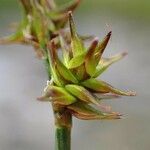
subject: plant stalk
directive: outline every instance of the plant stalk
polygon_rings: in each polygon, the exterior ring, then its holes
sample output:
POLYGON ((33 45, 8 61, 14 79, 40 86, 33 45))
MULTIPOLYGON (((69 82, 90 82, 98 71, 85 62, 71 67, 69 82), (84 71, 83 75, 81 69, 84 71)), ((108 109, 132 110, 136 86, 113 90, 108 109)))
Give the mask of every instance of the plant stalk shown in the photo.
POLYGON ((71 138, 71 129, 70 129, 66 127, 57 127, 56 125, 55 134, 55 150, 70 150, 71 148, 70 140, 71 138))
MULTIPOLYGON (((62 111, 59 107, 59 112, 55 110, 54 110, 55 122, 55 150, 71 150, 71 135, 72 119, 72 115, 70 113, 63 109, 62 111)), ((56 107, 57 106, 52 106, 55 107, 54 109, 56 109, 56 107)))

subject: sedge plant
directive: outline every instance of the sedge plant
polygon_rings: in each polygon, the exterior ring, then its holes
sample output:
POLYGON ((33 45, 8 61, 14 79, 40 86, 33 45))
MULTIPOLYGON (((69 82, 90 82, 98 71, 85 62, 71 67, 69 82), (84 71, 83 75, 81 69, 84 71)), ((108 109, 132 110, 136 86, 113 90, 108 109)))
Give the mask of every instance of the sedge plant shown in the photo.
POLYGON ((99 77, 105 71, 114 63, 126 56, 125 52, 116 55, 109 58, 105 58, 102 56, 107 45, 111 37, 112 32, 111 31, 105 36, 103 40, 99 41, 98 38, 93 38, 90 42, 90 46, 86 48, 84 40, 91 38, 90 37, 82 36, 77 33, 76 27, 73 19, 72 12, 77 7, 81 0, 76 0, 64 6, 57 6, 53 0, 20 0, 23 7, 23 18, 16 29, 16 33, 8 37, 2 38, 0 41, 1 44, 16 43, 32 45, 33 46, 38 57, 44 61, 48 75, 48 80, 42 96, 37 98, 39 101, 51 103, 53 108, 55 123, 55 150, 71 150, 71 140, 72 118, 75 117, 84 120, 101 120, 120 119, 122 114, 112 111, 110 107, 101 104, 101 101, 107 99, 117 98, 121 96, 134 96, 136 92, 124 91, 115 88, 106 82, 101 80, 99 77), (69 20, 69 32, 66 28, 66 25, 69 20))

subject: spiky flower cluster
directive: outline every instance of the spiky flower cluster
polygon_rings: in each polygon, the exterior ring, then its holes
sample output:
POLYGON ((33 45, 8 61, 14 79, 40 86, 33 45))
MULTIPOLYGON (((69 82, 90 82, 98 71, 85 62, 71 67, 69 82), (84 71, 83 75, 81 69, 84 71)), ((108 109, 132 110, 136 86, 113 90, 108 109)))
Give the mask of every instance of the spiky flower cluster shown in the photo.
MULTIPOLYGON (((38 57, 41 58, 46 57, 47 53, 45 49, 47 42, 58 35, 58 31, 60 30, 64 30, 64 28, 66 24, 68 19, 67 15, 68 11, 74 11, 80 2, 80 0, 74 0, 71 2, 62 6, 57 6, 54 0, 19 0, 23 7, 23 16, 22 21, 18 24, 16 32, 12 35, 4 38, 0 40, 0 43, 3 44, 17 43, 24 44, 29 44, 33 46, 35 50, 38 57)), ((66 40, 69 36, 67 32, 64 32, 65 36, 66 40)), ((59 43, 57 43, 57 46, 59 46, 59 43)))
POLYGON ((54 39, 49 42, 47 46, 49 52, 48 54, 50 62, 51 73, 51 81, 48 82, 46 87, 44 91, 44 95, 38 99, 42 101, 51 101, 53 105, 55 113, 60 114, 67 112, 76 117, 80 119, 88 120, 95 119, 119 119, 121 115, 118 113, 113 112, 105 106, 101 105, 101 100, 106 99, 113 98, 117 97, 121 95, 126 96, 133 96, 136 94, 133 92, 125 92, 117 89, 113 87, 107 83, 97 78, 100 75, 112 64, 117 61, 124 57, 127 53, 122 53, 118 55, 114 56, 110 58, 103 58, 102 55, 106 47, 111 36, 111 32, 108 33, 104 39, 100 43, 96 37, 88 48, 85 47, 83 42, 78 35, 76 31, 75 25, 72 17, 72 13, 70 11, 68 14, 70 27, 71 39, 71 43, 72 44, 68 45, 63 37, 59 33, 59 39, 60 37, 63 58, 62 61, 58 54, 56 45, 54 39))
POLYGON ((102 99, 115 98, 120 95, 131 96, 136 94, 133 92, 125 92, 117 89, 108 84, 100 79, 98 81, 97 77, 103 73, 110 65, 124 57, 127 53, 122 53, 118 55, 114 56, 110 58, 103 58, 102 55, 106 47, 111 36, 111 32, 108 33, 104 39, 100 43, 96 37, 87 49, 84 45, 84 41, 79 35, 76 31, 75 25, 72 16, 72 12, 79 4, 80 0, 76 0, 66 5, 61 7, 56 5, 53 0, 20 0, 23 7, 23 19, 19 24, 17 28, 16 33, 8 37, 1 39, 0 43, 14 43, 29 44, 33 46, 39 58, 43 58, 46 60, 48 73, 51 79, 48 83, 44 91, 44 96, 40 97, 39 100, 44 101, 51 101, 53 105, 54 112, 57 114, 65 113, 66 111, 78 118, 87 120, 94 119, 116 119, 120 118, 120 114, 112 112, 108 107, 104 106, 100 103, 102 99), (70 32, 65 31, 65 26, 68 21, 69 17, 70 32), (62 49, 63 61, 58 56, 58 49, 62 49), (96 109, 95 105, 99 108, 101 109, 96 109))

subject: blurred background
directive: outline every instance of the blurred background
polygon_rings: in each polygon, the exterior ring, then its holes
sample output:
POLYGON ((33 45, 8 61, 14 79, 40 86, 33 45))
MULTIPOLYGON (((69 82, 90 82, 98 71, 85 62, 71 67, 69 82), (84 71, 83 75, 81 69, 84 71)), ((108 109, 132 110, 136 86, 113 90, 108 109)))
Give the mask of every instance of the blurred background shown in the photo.
MULTIPOLYGON (((150 37, 150 0, 83 0, 80 6, 76 11, 74 15, 78 30, 82 34, 93 34, 102 39, 109 30, 113 30, 113 35, 104 55, 109 56, 124 51, 128 51, 129 55, 118 63, 114 65, 100 77, 116 87, 123 89, 132 89, 136 91, 138 95, 135 97, 125 97, 117 100, 105 101, 104 103, 111 105, 114 111, 118 111, 124 114, 124 118, 122 120, 112 121, 83 121, 74 119, 74 123, 72 137, 72 150, 146 150, 150 149, 150 98, 149 94, 150 84, 150 37)), ((46 83, 47 77, 43 63, 36 58, 33 49, 27 46, 12 45, 0 46, 0 150, 54 150, 54 127, 52 110, 50 104, 36 101, 36 97, 40 96, 46 83)), ((19 21, 21 17, 20 5, 19 5, 17 0, 0 0, 0 37, 8 35, 12 32, 9 28, 10 23, 19 21)), ((57 2, 61 4, 69 0, 58 0, 57 2)))

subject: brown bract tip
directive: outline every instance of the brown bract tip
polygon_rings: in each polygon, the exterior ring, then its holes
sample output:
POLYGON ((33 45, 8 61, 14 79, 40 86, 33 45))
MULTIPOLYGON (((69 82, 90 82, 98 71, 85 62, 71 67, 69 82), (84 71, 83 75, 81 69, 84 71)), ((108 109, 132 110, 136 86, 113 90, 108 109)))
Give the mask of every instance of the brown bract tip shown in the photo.
POLYGON ((129 96, 136 96, 138 94, 136 92, 130 91, 129 92, 129 96))
POLYGON ((110 37, 112 35, 112 31, 111 31, 106 35, 110 37))
POLYGON ((128 56, 128 51, 127 53, 126 51, 122 53, 122 55, 124 58, 127 54, 128 56))

